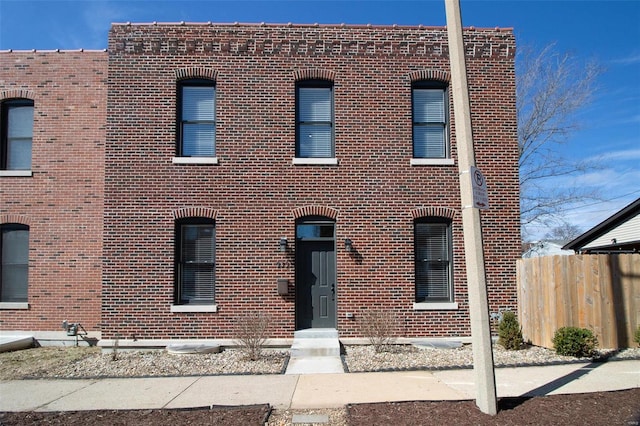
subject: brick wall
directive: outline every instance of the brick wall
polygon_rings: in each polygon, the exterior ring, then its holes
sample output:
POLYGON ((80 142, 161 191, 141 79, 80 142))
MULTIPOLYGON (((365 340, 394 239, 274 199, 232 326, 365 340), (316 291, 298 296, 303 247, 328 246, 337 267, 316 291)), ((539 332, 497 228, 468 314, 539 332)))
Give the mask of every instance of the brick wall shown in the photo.
POLYGON ((89 331, 100 331, 101 268, 104 189, 104 143, 105 139, 107 52, 16 52, 2 51, 0 55, 0 101, 16 97, 28 97, 34 101, 34 121, 32 155, 32 177, 0 177, 0 223, 19 222, 30 226, 29 259, 28 310, 0 310, 0 330, 60 330, 63 319, 80 323, 89 331))
MULTIPOLYGON (((449 336, 470 335, 457 166, 411 166, 411 77, 425 73, 448 74, 448 44, 445 28, 263 25, 157 25, 113 25, 109 37, 109 78, 102 322, 104 337, 171 338, 228 338, 235 316, 254 311, 267 312, 273 319, 272 336, 290 337, 294 329, 295 297, 277 295, 277 278, 294 280, 295 220, 297 211, 336 212, 338 328, 342 336, 359 336, 358 317, 365 307, 394 310, 406 336, 449 336), (192 207, 207 209, 215 213, 217 238, 216 295, 217 313, 172 313, 174 225, 176 212, 192 207), (454 280, 457 310, 414 311, 413 219, 417 214, 444 208, 453 212, 454 280), (199 69, 217 76, 217 165, 171 164, 175 154, 176 78, 199 69), (293 165, 295 138, 295 76, 318 72, 334 76, 336 166, 293 165), (352 238, 356 252, 350 255, 343 249, 343 238, 352 238), (278 252, 278 239, 287 236, 291 251, 278 252), (356 319, 344 318, 351 311, 356 319)), ((465 32, 477 164, 488 179, 491 210, 482 213, 491 311, 516 307, 515 261, 519 253, 519 223, 514 63, 514 39, 511 30, 476 29, 465 32)), ((456 158, 454 127, 452 155, 456 158)))

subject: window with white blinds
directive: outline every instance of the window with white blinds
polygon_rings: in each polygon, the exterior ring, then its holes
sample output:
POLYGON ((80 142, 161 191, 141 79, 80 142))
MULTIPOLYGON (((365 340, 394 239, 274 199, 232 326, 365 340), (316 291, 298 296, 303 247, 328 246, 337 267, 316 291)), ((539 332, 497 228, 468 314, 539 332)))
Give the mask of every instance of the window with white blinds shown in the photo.
POLYGON ((424 222, 415 222, 414 250, 415 258, 415 282, 416 302, 447 302, 452 301, 451 245, 450 224, 442 222, 424 222))
POLYGON ((26 99, 13 99, 2 103, 1 119, 2 137, 0 145, 0 170, 31 170, 33 129, 34 119, 34 105, 33 101, 26 99))
POLYGON ((413 88, 413 106, 412 110, 413 120, 413 158, 449 158, 448 133, 448 96, 446 87, 433 83, 429 84, 425 83, 415 84, 413 88))
POLYGON ((27 302, 29 255, 29 226, 18 224, 2 224, 0 228, 0 302, 27 302))
POLYGON ((210 82, 199 82, 187 82, 182 84, 180 90, 181 97, 180 134, 180 143, 179 156, 186 157, 211 157, 215 156, 215 143, 216 131, 215 116, 215 86, 210 82))
POLYGON ((177 252, 178 261, 177 268, 177 304, 213 304, 215 299, 215 226, 210 220, 203 223, 183 223, 178 226, 178 234, 179 248, 177 252))
POLYGON ((298 84, 297 91, 297 134, 296 157, 303 158, 334 158, 333 125, 333 91, 329 82, 306 82, 298 84))

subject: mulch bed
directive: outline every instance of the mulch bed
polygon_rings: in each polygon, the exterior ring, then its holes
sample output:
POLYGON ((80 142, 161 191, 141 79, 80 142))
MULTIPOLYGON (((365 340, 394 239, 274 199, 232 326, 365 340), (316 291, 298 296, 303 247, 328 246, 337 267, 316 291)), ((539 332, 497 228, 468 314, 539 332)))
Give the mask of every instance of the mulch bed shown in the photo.
POLYGON ((17 425, 80 425, 103 426, 131 425, 142 426, 170 425, 174 426, 191 425, 208 425, 243 426, 264 425, 270 411, 270 406, 267 404, 251 406, 229 407, 215 406, 211 408, 139 410, 105 410, 58 412, 6 412, 0 413, 0 425, 4 426, 17 425))
MULTIPOLYGON (((502 398, 499 402, 499 413, 495 416, 486 415, 477 408, 474 401, 407 402, 393 403, 351 404, 346 407, 348 423, 352 426, 392 425, 396 426, 423 425, 537 425, 590 426, 605 425, 640 426, 640 387, 623 391, 560 395, 536 397, 502 398)), ((146 426, 162 424, 179 425, 213 425, 240 426, 263 425, 270 413, 269 405, 254 405, 256 406, 221 407, 169 410, 110 410, 63 412, 0 412, 0 425, 90 425, 95 426, 110 425, 135 425, 146 426)))
POLYGON ((495 417, 482 413, 473 401, 417 402, 357 404, 347 406, 347 417, 351 426, 392 425, 396 426, 423 425, 427 424, 442 425, 549 425, 577 426, 611 425, 640 426, 640 388, 611 392, 602 392, 534 397, 502 398, 499 402, 499 412, 495 417))

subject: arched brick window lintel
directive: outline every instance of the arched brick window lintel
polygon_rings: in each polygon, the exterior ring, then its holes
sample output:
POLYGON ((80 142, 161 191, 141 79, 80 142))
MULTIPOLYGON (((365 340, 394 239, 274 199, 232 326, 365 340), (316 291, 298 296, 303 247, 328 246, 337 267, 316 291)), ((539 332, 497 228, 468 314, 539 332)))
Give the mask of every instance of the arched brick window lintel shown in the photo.
POLYGON ((32 225, 31 218, 25 215, 19 214, 0 214, 0 224, 4 224, 13 223, 17 224, 30 226, 32 225))
POLYGON ((176 80, 197 79, 206 79, 216 81, 218 75, 218 71, 213 69, 201 67, 189 67, 187 68, 176 69, 175 72, 176 80))
POLYGON ((441 70, 429 69, 423 69, 421 70, 416 70, 409 73, 409 78, 412 83, 417 81, 426 80, 438 81, 448 83, 452 80, 449 72, 441 70))
POLYGON ((24 99, 35 100, 35 93, 28 89, 20 88, 11 89, 0 91, 0 101, 11 99, 24 99))
POLYGON ((456 210, 446 207, 442 207, 429 206, 425 207, 422 207, 412 210, 412 217, 414 220, 419 218, 426 217, 443 217, 452 220, 454 219, 457 213, 456 210))
POLYGON ((188 207, 177 209, 173 211, 173 217, 175 220, 193 217, 199 217, 208 218, 214 220, 217 218, 218 210, 210 208, 204 207, 199 207, 195 206, 193 207, 188 207))
POLYGON ((333 220, 336 220, 338 215, 338 210, 327 206, 313 205, 306 206, 294 209, 292 213, 295 220, 305 217, 310 216, 322 216, 327 217, 333 220))
POLYGON ((336 72, 332 70, 315 68, 310 68, 306 69, 294 70, 294 79, 296 82, 304 80, 323 80, 334 81, 336 76, 336 72))

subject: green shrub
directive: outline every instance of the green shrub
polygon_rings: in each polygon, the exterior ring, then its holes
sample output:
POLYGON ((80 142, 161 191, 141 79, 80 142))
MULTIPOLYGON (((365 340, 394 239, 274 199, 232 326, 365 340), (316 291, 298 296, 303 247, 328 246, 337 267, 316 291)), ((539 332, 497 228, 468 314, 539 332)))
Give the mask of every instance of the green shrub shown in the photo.
POLYGON ((559 355, 578 357, 590 357, 594 355, 597 344, 597 339, 590 330, 584 328, 572 327, 562 327, 555 332, 553 339, 553 344, 556 351, 559 355))
POLYGON ((522 348, 523 342, 523 338, 520 326, 517 317, 514 312, 506 311, 502 314, 502 318, 500 321, 498 329, 498 337, 499 335, 498 343, 508 350, 518 350, 522 348))
POLYGON ((635 332, 634 339, 634 340, 640 347, 640 326, 638 326, 635 332))

